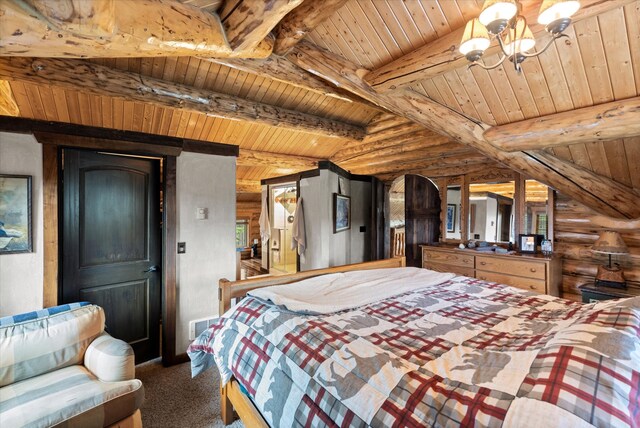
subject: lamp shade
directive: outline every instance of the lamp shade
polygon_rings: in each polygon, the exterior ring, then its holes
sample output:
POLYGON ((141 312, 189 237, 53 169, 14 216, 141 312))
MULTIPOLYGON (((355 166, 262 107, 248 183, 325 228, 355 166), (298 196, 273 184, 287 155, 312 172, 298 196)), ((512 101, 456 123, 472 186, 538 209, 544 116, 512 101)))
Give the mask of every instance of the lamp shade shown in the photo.
POLYGON ((618 232, 612 231, 601 231, 598 240, 594 243, 592 247, 592 251, 596 253, 609 254, 628 254, 628 249, 622 238, 618 232))
POLYGON ((507 22, 516 15, 518 8, 515 0, 485 0, 482 10, 479 16, 479 20, 488 30, 491 34, 496 34, 502 31, 506 25, 507 22))
POLYGON ((467 23, 463 37, 460 45, 459 50, 464 56, 471 52, 478 51, 482 53, 489 47, 490 43, 489 35, 485 27, 480 23, 478 19, 474 19, 467 22, 467 23))
POLYGON ((580 7, 580 3, 576 0, 544 0, 541 5, 538 17, 538 22, 543 25, 547 25, 556 20, 569 18, 574 14, 575 14, 580 7))
POLYGON ((535 46, 535 39, 529 27, 523 19, 518 19, 515 29, 509 28, 507 42, 504 47, 505 51, 508 55, 512 55, 529 51, 535 46))

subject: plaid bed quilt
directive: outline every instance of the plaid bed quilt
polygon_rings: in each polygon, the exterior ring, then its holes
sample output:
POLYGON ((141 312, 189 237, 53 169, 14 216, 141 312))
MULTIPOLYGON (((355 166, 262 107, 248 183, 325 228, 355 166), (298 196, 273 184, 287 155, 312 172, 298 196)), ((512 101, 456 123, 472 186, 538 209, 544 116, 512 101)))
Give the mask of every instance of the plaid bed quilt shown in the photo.
POLYGON ((366 306, 327 315, 306 315, 292 312, 253 297, 246 298, 200 336, 188 349, 194 375, 216 363, 224 382, 235 376, 271 426, 411 427, 434 426, 561 426, 640 427, 640 298, 585 305, 472 278, 457 277, 445 283, 398 295, 366 306))

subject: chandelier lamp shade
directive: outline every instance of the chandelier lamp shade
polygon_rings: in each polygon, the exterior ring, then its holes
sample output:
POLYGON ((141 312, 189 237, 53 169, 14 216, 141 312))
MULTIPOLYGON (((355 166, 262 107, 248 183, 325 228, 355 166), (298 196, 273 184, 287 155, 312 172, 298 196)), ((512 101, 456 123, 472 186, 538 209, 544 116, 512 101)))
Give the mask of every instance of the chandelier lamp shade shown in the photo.
POLYGON ((562 32, 571 24, 571 17, 581 8, 578 0, 544 0, 541 5, 538 16, 538 23, 544 25, 546 30, 552 36, 547 44, 541 49, 531 52, 536 47, 536 41, 526 19, 522 14, 522 6, 519 0, 485 0, 479 17, 467 22, 459 50, 470 61, 472 66, 479 66, 485 69, 492 69, 498 67, 507 59, 513 63, 516 71, 521 72, 521 64, 526 58, 541 55, 557 38, 568 37, 562 32), (491 65, 486 65, 479 60, 491 44, 492 39, 496 39, 502 51, 498 63, 491 65))

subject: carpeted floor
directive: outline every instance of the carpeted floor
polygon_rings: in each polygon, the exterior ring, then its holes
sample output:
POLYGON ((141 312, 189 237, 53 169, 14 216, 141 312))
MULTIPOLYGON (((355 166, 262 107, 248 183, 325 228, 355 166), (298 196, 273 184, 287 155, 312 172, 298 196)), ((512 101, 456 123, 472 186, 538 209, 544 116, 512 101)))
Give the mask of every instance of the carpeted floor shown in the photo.
MULTIPOLYGON (((191 378, 189 363, 164 368, 158 359, 136 366, 136 377, 142 381, 145 389, 145 401, 141 409, 144 428, 178 428, 182 427, 197 428, 224 428, 220 415, 219 376, 216 369, 210 369, 194 379, 191 378)), ((239 420, 228 426, 234 428, 245 427, 239 420)))

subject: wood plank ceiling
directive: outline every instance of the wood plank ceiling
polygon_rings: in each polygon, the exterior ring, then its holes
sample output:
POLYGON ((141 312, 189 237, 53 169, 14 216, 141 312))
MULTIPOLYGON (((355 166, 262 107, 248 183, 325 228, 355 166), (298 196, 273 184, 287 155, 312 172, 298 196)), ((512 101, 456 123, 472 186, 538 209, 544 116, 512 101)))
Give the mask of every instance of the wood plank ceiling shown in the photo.
MULTIPOLYGON (((144 58, 93 59, 87 61, 114 69, 301 112, 367 128, 367 135, 362 141, 319 135, 255 123, 218 118, 195 112, 93 94, 52 85, 28 83, 19 79, 9 81, 20 116, 212 141, 238 145, 242 149, 331 160, 356 173, 377 175, 388 181, 404 173, 417 171, 435 177, 501 166, 473 149, 353 96, 352 102, 195 57, 144 58)), ((490 125, 500 125, 629 98, 640 96, 640 0, 616 2, 620 6, 575 22, 567 31, 569 38, 558 41, 539 57, 527 59, 523 64, 523 73, 518 75, 508 63, 491 71, 464 66, 411 84, 409 88, 468 118, 490 125)), ((374 70, 464 26, 465 22, 479 14, 483 0, 350 0, 307 35, 306 41, 365 69, 374 70)), ((640 189, 640 136, 609 141, 574 144, 547 149, 549 154, 636 190, 640 189)), ((255 183, 261 179, 295 172, 301 168, 262 164, 239 164, 237 171, 238 183, 255 183)), ((210 13, 232 10, 243 0, 179 0, 210 13)), ((539 1, 524 0, 525 7, 535 8, 539 1)), ((497 59, 491 56, 484 61, 491 63, 497 59)), ((538 46, 546 39, 537 37, 538 46)), ((254 192, 257 188, 252 184, 248 188, 254 192)))

